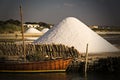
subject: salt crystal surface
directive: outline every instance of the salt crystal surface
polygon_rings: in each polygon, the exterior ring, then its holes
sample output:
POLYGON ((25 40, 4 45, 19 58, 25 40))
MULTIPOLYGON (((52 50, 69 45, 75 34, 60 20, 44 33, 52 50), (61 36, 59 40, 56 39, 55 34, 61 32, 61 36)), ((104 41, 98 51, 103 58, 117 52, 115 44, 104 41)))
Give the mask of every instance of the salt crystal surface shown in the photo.
POLYGON ((74 46, 74 48, 75 48, 81 53, 85 53, 86 51, 86 46, 88 43, 88 52, 90 53, 94 53, 109 52, 114 52, 119 51, 118 49, 111 44, 96 33, 92 30, 86 25, 77 19, 73 17, 69 17, 67 18, 62 21, 56 26, 53 27, 41 37, 36 40, 35 43, 48 44, 53 44, 51 43, 58 44, 63 44, 69 46, 69 47, 74 46))
POLYGON ((34 28, 30 28, 24 33, 42 33, 40 31, 34 28))
POLYGON ((45 28, 40 32, 45 33, 50 29, 46 28, 45 28))

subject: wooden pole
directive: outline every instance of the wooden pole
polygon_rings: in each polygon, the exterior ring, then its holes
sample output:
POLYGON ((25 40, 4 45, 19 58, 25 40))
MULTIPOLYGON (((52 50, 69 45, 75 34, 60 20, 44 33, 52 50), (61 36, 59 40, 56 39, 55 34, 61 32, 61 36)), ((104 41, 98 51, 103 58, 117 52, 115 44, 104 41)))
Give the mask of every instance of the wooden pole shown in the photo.
POLYGON ((22 36, 23 48, 23 52, 24 58, 26 56, 25 51, 25 42, 24 37, 24 33, 23 20, 23 15, 21 2, 20 0, 20 13, 21 25, 22 36))
POLYGON ((85 75, 87 71, 87 67, 88 57, 88 45, 87 43, 86 49, 86 53, 85 57, 86 55, 85 60, 85 75))

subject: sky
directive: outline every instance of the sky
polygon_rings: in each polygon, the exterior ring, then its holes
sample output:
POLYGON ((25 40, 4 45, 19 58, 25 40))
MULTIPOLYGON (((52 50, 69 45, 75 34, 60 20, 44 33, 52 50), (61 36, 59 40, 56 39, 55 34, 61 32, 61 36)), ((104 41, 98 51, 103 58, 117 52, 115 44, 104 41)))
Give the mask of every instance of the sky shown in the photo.
POLYGON ((19 11, 19 6, 21 1, 23 12, 23 18, 24 22, 44 22, 52 24, 56 24, 60 22, 62 20, 67 17, 75 17, 79 19, 79 20, 83 22, 87 25, 99 25, 116 26, 120 26, 120 0, 20 0, 0 0, 0 20, 2 20, 15 19, 20 20, 19 11))

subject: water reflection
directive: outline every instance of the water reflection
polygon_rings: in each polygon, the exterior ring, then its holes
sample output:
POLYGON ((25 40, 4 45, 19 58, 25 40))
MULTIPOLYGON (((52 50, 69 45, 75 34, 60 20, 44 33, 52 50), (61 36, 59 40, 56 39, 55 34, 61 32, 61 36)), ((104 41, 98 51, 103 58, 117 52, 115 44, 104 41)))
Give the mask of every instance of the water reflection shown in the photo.
POLYGON ((66 73, 0 73, 1 77, 0 75, 0 80, 67 80, 67 78, 66 73))
POLYGON ((83 74, 75 73, 68 73, 70 74, 66 73, 0 73, 0 80, 120 80, 120 78, 119 74, 112 74, 108 73, 110 74, 106 73, 107 74, 103 73, 100 74, 96 73, 90 73, 86 76, 88 77, 86 79, 83 74))
POLYGON ((66 76, 70 78, 68 79, 67 77, 67 80, 120 80, 120 78, 119 74, 109 73, 91 73, 87 74, 87 77, 86 77, 82 74, 77 73, 73 74, 70 74, 66 76))

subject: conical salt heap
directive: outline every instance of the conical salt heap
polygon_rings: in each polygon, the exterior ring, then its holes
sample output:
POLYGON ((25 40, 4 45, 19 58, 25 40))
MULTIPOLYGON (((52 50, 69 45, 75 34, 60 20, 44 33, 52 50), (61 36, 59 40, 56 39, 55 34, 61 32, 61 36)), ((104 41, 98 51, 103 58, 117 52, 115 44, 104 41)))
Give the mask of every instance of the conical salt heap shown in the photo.
POLYGON ((29 28, 25 33, 31 34, 34 33, 42 33, 40 31, 34 28, 29 28))
POLYGON ((96 33, 93 31, 86 25, 77 19, 73 17, 69 17, 65 19, 56 26, 55 26, 52 28, 46 33, 41 37, 36 40, 35 43, 50 44, 54 43, 55 44, 63 44, 69 46, 69 47, 74 46, 74 48, 75 48, 81 53, 85 53, 86 51, 86 46, 88 43, 89 47, 88 45, 89 51, 88 49, 89 53, 95 53, 110 52, 114 52, 119 51, 118 49, 111 44, 96 33))

